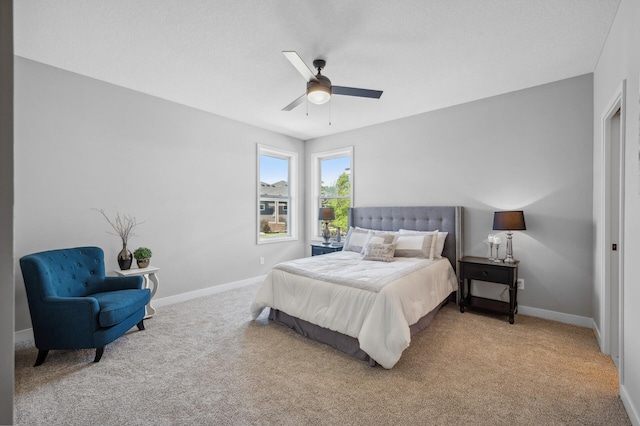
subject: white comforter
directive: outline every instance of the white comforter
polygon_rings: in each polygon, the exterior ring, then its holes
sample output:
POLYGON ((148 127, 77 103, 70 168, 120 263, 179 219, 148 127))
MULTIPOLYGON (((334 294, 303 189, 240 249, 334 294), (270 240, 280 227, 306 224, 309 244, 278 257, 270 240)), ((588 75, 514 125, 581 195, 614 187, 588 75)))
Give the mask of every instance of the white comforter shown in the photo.
POLYGON ((364 261, 360 254, 347 251, 300 259, 279 264, 270 271, 258 292, 251 307, 252 318, 256 319, 265 307, 271 307, 312 323, 358 339, 361 349, 385 368, 392 368, 409 345, 411 339, 409 327, 440 304, 451 292, 457 289, 455 273, 447 259, 430 260, 410 258, 396 258, 392 263, 364 261))

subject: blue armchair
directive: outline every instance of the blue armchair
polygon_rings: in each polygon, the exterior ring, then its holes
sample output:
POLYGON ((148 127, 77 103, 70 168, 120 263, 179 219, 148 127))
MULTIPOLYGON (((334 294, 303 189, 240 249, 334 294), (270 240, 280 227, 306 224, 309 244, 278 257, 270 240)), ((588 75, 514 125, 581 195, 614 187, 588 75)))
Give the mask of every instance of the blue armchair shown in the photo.
POLYGON ((99 362, 105 346, 120 337, 136 324, 139 330, 144 330, 145 305, 150 301, 150 289, 142 289, 142 276, 116 277, 105 277, 104 251, 97 247, 80 247, 47 251, 24 256, 19 260, 25 284, 36 346, 39 350, 35 366, 42 365, 50 349, 79 349, 96 348, 95 362, 99 362))

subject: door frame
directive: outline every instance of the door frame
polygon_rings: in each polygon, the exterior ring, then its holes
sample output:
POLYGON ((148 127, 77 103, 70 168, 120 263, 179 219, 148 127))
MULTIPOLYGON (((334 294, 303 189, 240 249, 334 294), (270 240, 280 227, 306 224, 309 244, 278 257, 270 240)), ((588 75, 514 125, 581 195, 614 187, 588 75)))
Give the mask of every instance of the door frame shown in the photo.
POLYGON ((600 239, 601 243, 599 248, 601 263, 601 273, 600 280, 601 292, 600 315, 601 351, 606 354, 611 354, 611 323, 610 319, 612 302, 611 297, 611 286, 610 282, 611 264, 610 250, 613 237, 610 232, 611 212, 611 201, 607 191, 610 187, 611 181, 611 120, 620 108, 620 119, 619 176, 619 212, 618 216, 619 226, 617 240, 619 254, 618 259, 618 274, 619 294, 618 299, 619 369, 620 384, 622 385, 624 364, 623 350, 624 344, 624 314, 623 310, 624 290, 624 240, 625 172, 625 164, 626 94, 626 79, 623 79, 601 117, 601 156, 602 160, 600 189, 601 193, 601 214, 600 239))

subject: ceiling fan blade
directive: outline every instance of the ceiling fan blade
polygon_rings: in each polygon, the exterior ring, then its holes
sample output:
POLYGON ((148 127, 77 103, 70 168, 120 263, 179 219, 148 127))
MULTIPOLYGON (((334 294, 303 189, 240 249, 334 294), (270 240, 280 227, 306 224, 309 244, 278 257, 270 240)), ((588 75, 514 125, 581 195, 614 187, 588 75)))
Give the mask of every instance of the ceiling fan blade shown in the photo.
POLYGON ((344 95, 360 97, 375 98, 377 99, 381 97, 383 91, 364 89, 348 87, 338 86, 332 86, 332 94, 344 95))
POLYGON ((313 72, 304 62, 300 57, 295 51, 283 51, 284 56, 288 59, 291 63, 305 79, 307 82, 312 81, 318 81, 313 72))
POLYGON ((304 94, 292 102, 288 105, 283 108, 282 111, 288 111, 292 110, 302 103, 303 103, 306 98, 306 94, 304 94))

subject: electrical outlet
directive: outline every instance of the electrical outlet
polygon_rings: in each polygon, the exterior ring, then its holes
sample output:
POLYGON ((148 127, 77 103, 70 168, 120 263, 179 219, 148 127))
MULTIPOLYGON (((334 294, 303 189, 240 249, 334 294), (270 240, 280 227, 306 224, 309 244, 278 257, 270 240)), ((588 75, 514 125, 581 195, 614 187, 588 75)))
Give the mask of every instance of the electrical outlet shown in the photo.
POLYGON ((265 262, 264 257, 260 257, 259 260, 260 265, 264 265, 265 262))
POLYGON ((521 278, 516 281, 517 287, 517 289, 524 290, 524 279, 521 278))

